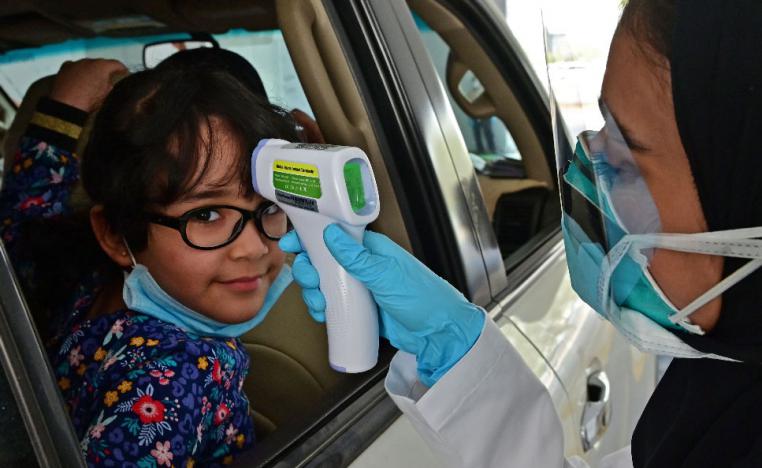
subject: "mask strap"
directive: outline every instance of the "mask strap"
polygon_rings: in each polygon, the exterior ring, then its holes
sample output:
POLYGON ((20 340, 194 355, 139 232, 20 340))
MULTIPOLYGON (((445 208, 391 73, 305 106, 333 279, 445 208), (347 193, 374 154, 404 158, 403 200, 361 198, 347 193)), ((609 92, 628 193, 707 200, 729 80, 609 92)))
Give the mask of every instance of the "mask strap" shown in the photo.
POLYGON ((676 251, 719 256, 752 259, 762 259, 762 240, 758 239, 732 235, 717 235, 711 236, 707 234, 720 234, 718 233, 701 233, 699 234, 639 234, 626 236, 633 246, 639 249, 646 248, 661 248, 676 251))
POLYGON ((132 267, 138 266, 135 258, 125 238, 123 236, 123 242, 132 262, 132 267))
POLYGON ((688 316, 713 299, 717 297, 762 266, 762 260, 756 259, 750 261, 715 285, 675 314, 669 317, 670 322, 682 325, 682 322, 688 318, 688 316))

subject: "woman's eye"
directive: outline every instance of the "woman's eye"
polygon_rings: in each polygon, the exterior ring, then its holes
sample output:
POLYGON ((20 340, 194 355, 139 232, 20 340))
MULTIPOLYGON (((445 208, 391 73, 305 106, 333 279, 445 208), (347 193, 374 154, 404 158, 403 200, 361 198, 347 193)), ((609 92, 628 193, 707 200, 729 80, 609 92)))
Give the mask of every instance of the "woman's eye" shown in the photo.
POLYGON ((192 220, 196 221, 205 222, 212 222, 218 220, 220 216, 219 212, 213 209, 203 209, 195 212, 192 217, 192 220))

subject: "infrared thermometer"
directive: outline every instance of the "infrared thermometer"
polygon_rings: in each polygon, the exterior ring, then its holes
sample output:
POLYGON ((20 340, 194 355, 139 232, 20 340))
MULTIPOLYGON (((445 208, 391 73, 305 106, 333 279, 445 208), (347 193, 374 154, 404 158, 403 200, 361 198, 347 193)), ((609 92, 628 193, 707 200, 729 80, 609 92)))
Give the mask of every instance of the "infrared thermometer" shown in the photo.
POLYGON ((263 197, 277 204, 288 216, 320 277, 320 288, 326 299, 326 320, 330 366, 339 372, 354 373, 370 370, 377 362, 379 339, 377 307, 366 287, 342 268, 330 253, 323 240, 323 231, 330 223, 337 223, 361 244, 366 225, 378 218, 380 206, 377 187, 371 166, 365 153, 360 148, 322 144, 295 143, 274 139, 260 140, 252 155, 251 167, 254 190, 263 197))

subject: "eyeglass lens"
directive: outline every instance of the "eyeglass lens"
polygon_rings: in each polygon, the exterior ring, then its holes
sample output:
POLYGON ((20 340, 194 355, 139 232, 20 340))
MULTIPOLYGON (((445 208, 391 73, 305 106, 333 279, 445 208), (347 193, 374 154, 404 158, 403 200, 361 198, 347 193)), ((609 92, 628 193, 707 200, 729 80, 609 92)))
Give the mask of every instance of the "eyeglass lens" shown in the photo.
MULTIPOLYGON (((205 208, 194 211, 187 220, 185 228, 186 237, 191 244, 200 247, 212 247, 226 243, 232 238, 238 235, 243 228, 243 214, 235 209, 220 207, 205 208)), ((287 231, 288 222, 286 214, 276 205, 272 205, 261 213, 261 227, 265 235, 272 238, 281 238, 287 231)))

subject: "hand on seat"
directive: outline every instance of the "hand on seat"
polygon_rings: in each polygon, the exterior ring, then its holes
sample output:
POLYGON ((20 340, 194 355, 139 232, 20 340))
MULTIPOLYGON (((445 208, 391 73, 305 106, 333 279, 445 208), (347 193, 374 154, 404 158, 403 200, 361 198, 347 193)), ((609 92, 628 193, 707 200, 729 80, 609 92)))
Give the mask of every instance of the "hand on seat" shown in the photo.
POLYGON ((116 60, 100 59, 83 59, 72 62, 68 61, 63 63, 57 74, 50 93, 49 98, 80 109, 87 112, 91 112, 97 108, 119 78, 129 73, 127 69, 121 62, 116 60))
MULTIPOLYGON (((385 236, 371 231, 366 231, 362 246, 337 225, 331 224, 324 230, 324 240, 330 252, 345 269, 368 288, 379 307, 381 333, 394 347, 417 356, 419 379, 430 387, 465 355, 481 334, 486 315, 445 280, 435 274, 409 253, 385 236)), ((313 318, 320 322, 325 321, 325 299, 319 289, 319 274, 311 264, 308 255, 302 248, 295 230, 291 231, 279 243, 281 250, 297 254, 293 267, 294 280, 303 288, 303 297, 313 318)))

